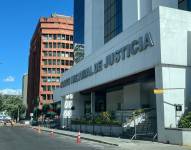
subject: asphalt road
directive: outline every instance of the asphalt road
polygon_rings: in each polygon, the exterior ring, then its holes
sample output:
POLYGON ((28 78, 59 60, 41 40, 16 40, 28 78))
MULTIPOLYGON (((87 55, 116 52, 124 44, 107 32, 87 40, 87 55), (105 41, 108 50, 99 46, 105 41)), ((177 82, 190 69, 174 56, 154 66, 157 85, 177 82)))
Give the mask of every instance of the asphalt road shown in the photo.
POLYGON ((0 150, 117 150, 120 148, 119 147, 107 145, 99 143, 88 141, 83 140, 82 139, 81 144, 76 144, 76 139, 59 135, 56 135, 52 137, 47 133, 39 133, 29 128, 21 127, 0 127, 0 150))

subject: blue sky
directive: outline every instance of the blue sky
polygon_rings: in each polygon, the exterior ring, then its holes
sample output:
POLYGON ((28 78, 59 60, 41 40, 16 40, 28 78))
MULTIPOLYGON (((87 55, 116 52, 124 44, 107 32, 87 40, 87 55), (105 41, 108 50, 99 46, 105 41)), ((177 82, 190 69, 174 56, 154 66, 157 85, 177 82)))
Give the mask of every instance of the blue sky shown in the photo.
POLYGON ((56 13, 73 16, 73 0, 2 0, 0 7, 0 34, 1 32, 0 41, 0 64, 0 80, 0 93, 2 92, 6 93, 8 91, 14 92, 15 91, 21 91, 18 89, 22 89, 22 75, 28 72, 28 60, 29 52, 30 40, 34 31, 39 18, 43 16, 46 17, 50 16, 52 13, 56 13))

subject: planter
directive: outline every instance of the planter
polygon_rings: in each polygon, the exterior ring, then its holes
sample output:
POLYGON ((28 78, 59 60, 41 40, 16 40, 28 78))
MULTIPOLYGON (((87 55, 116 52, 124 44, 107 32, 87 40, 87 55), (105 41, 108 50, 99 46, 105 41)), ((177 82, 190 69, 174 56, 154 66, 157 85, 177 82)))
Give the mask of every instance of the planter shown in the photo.
POLYGON ((71 125, 71 130, 75 131, 79 131, 80 130, 81 132, 93 134, 107 136, 113 136, 118 137, 122 135, 123 128, 121 126, 117 126, 111 125, 112 126, 104 125, 71 125))

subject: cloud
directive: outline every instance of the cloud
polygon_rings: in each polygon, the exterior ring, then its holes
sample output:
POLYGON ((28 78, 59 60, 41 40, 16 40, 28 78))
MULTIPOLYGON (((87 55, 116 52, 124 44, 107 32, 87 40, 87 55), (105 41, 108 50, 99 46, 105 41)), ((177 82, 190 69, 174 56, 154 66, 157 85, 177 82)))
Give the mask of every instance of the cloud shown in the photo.
POLYGON ((14 82, 15 80, 16 79, 12 76, 9 76, 7 77, 2 81, 7 82, 14 82))
POLYGON ((22 90, 20 89, 0 89, 0 94, 5 95, 21 95, 22 94, 22 90))

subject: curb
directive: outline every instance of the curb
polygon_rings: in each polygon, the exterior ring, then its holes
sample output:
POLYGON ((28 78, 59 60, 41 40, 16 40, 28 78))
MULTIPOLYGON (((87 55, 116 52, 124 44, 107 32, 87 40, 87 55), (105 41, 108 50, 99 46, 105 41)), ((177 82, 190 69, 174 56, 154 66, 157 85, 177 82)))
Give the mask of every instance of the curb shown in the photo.
MULTIPOLYGON (((90 138, 84 137, 81 135, 81 139, 82 139, 95 142, 109 145, 118 146, 120 145, 118 144, 117 144, 105 141, 98 140, 90 138)), ((53 132, 58 135, 62 135, 74 138, 76 138, 76 136, 75 135, 65 134, 67 133, 62 133, 55 131, 53 132)), ((42 131, 50 133, 51 131, 51 130, 43 128, 41 128, 42 131)), ((34 127, 34 129, 39 129, 36 127, 34 127)), ((31 126, 30 128, 32 128, 31 126)))

